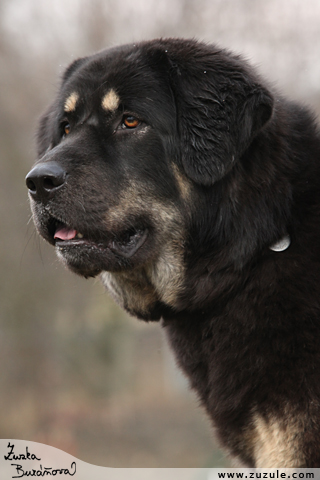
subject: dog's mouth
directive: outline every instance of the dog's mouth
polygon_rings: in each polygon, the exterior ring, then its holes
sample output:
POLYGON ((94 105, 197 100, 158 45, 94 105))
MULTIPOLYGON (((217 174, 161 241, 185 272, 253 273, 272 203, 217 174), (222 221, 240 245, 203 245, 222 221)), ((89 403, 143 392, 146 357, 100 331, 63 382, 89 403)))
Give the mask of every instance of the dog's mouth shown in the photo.
POLYGON ((71 227, 69 227, 63 223, 58 221, 53 227, 54 231, 52 235, 56 246, 65 248, 69 246, 88 246, 92 248, 105 249, 109 249, 114 253, 128 259, 131 258, 144 243, 148 234, 148 230, 146 229, 130 227, 129 229, 125 230, 118 235, 115 235, 107 241, 105 242, 96 241, 86 237, 86 235, 71 227))
POLYGON ((82 229, 65 223, 51 216, 46 224, 45 228, 41 227, 39 232, 43 235, 45 239, 55 246, 59 255, 71 270, 83 276, 95 276, 103 270, 116 271, 129 268, 141 260, 144 255, 140 250, 145 243, 149 235, 149 230, 137 222, 137 226, 124 227, 118 232, 105 232, 102 234, 100 229, 91 229, 82 229))

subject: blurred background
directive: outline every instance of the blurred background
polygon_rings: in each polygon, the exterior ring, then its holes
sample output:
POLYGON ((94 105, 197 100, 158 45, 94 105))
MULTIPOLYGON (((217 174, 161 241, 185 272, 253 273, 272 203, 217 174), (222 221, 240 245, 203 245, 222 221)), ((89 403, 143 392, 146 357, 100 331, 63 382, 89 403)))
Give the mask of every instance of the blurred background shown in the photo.
POLYGON ((244 55, 285 94, 309 104, 319 114, 320 107, 320 0, 82 0, 0 0, 0 326, 0 438, 33 440, 57 447, 87 462, 112 467, 212 467, 229 465, 216 446, 208 420, 199 406, 196 396, 188 390, 187 382, 177 370, 171 353, 166 345, 159 324, 145 324, 127 316, 114 305, 97 280, 86 281, 71 274, 56 260, 53 249, 38 238, 32 225, 24 178, 35 159, 34 134, 39 116, 56 92, 63 69, 74 59, 106 47, 161 36, 183 36, 218 43, 244 55))

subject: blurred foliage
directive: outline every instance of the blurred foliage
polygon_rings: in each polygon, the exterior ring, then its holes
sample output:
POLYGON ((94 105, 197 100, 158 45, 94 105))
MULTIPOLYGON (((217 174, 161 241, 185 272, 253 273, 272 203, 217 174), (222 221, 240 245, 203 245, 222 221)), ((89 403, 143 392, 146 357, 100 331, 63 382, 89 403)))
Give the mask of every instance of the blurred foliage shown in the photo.
POLYGON ((34 134, 39 116, 56 90, 64 67, 75 58, 108 46, 159 36, 187 36, 220 43, 252 58, 273 81, 279 79, 281 87, 294 97, 310 101, 319 110, 320 3, 316 0, 269 0, 137 0, 133 2, 126 0, 51 0, 44 2, 33 0, 0 0, 0 272, 0 357, 2 367, 0 377, 0 434, 2 438, 18 438, 48 443, 90 462, 106 466, 177 467, 222 466, 225 462, 214 448, 209 422, 197 406, 197 401, 175 369, 171 354, 164 343, 159 325, 145 325, 126 316, 109 298, 98 281, 86 281, 67 272, 56 259, 53 250, 36 235, 30 216, 24 178, 35 158, 34 134))

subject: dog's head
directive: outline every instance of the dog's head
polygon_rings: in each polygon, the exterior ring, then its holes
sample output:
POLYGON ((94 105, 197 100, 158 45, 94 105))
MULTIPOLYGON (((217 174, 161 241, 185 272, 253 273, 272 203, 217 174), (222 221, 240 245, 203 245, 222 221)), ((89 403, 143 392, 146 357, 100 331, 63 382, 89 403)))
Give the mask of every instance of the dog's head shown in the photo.
MULTIPOLYGON (((197 211, 197 203, 203 189, 214 188, 229 172, 272 114, 272 98, 243 61, 221 50, 192 41, 174 40, 159 40, 114 48, 74 62, 66 71, 57 97, 41 120, 38 136, 38 161, 26 177, 35 224, 40 234, 57 249, 59 255, 72 270, 84 276, 94 276, 101 272, 113 272, 107 283, 117 296, 124 297, 129 282, 132 289, 139 289, 146 296, 174 306, 173 298, 182 287, 185 264, 185 243, 191 212, 197 211)), ((138 308, 129 308, 123 299, 123 305, 135 314, 138 308)))

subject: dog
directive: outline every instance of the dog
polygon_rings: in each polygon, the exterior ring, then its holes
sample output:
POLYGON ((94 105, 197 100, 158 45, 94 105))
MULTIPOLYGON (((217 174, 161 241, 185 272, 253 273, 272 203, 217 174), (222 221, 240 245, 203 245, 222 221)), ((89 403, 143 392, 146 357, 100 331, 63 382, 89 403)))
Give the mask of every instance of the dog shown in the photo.
POLYGON ((242 58, 218 47, 193 40, 159 39, 108 49, 73 62, 65 72, 56 98, 40 121, 38 133, 38 160, 26 178, 34 221, 39 234, 54 246, 60 259, 74 272, 85 277, 101 276, 102 281, 117 302, 130 314, 146 321, 161 321, 177 359, 212 421, 220 444, 230 456, 248 467, 320 467, 320 136, 314 115, 304 107, 289 101, 268 86, 242 58))

